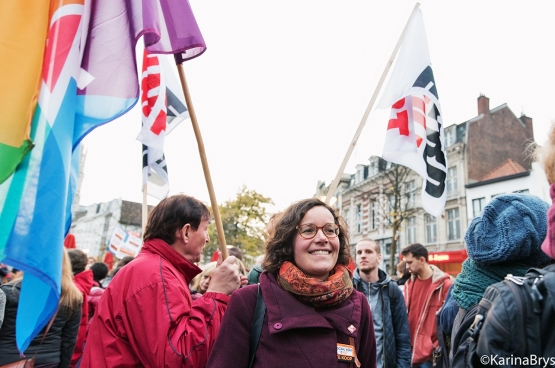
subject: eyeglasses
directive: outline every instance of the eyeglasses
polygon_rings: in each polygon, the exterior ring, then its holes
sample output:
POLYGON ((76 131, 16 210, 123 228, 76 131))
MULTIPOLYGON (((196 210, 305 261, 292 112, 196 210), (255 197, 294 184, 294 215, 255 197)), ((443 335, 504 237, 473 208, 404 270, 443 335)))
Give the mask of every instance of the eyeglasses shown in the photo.
POLYGON ((323 234, 328 238, 334 238, 338 236, 340 228, 339 225, 332 223, 328 223, 321 227, 311 224, 302 224, 297 226, 296 228, 298 231, 299 235, 305 239, 311 239, 315 237, 319 229, 321 229, 323 234))

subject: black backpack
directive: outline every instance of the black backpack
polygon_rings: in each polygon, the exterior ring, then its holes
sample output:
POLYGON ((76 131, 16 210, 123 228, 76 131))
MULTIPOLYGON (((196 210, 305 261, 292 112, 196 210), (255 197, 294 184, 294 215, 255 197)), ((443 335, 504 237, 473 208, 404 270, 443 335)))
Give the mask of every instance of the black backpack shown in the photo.
POLYGON ((530 269, 524 277, 507 276, 504 281, 494 284, 487 288, 479 304, 473 324, 470 328, 466 353, 466 362, 468 367, 501 366, 509 367, 530 366, 546 366, 555 365, 555 265, 551 265, 543 269, 530 269))

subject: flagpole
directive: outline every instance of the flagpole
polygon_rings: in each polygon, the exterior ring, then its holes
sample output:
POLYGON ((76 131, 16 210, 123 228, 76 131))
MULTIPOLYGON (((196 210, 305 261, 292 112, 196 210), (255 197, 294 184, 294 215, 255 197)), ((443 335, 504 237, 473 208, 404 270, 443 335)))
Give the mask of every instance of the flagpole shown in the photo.
POLYGON ((325 203, 329 204, 332 197, 338 185, 350 157, 365 124, 372 109, 378 94, 392 65, 400 47, 410 21, 421 4, 417 3, 416 4, 407 22, 395 47, 387 63, 385 68, 368 105, 355 134, 350 144, 346 154, 335 178, 329 188, 326 196, 325 203))
POLYGON ((218 206, 212 181, 202 137, 189 91, 185 76, 184 69, 182 63, 177 63, 178 71, 183 91, 196 139, 200 155, 201 161, 210 198, 212 209, 214 216, 222 259, 226 259, 228 255, 226 244, 225 236, 218 206))

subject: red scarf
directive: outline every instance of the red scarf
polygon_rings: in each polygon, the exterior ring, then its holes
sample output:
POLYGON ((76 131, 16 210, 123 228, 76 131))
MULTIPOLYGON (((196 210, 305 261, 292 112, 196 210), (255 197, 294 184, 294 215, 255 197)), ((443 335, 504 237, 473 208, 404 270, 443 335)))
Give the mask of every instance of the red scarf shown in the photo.
POLYGON ((344 265, 336 265, 332 270, 328 278, 325 282, 315 278, 307 277, 300 269, 289 261, 285 261, 281 266, 277 276, 277 280, 280 286, 285 290, 293 294, 299 300, 305 304, 311 305, 317 308, 334 306, 341 303, 352 294, 353 288, 350 272, 344 265))

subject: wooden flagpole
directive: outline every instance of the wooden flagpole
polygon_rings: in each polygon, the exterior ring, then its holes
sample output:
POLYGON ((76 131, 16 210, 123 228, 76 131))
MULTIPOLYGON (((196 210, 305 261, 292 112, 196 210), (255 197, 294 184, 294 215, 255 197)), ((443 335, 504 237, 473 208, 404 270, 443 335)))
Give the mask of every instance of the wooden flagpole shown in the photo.
POLYGON ((177 66, 180 79, 190 117, 197 142, 200 155, 201 161, 210 198, 212 209, 214 216, 222 259, 226 259, 228 255, 226 244, 225 236, 218 206, 214 190, 209 168, 203 141, 197 120, 196 115, 188 88, 182 63, 177 63, 177 66))
POLYGON ((401 45, 410 21, 420 5, 417 2, 408 20, 396 45, 389 59, 368 105, 355 134, 350 144, 346 154, 334 180, 330 186, 326 196, 325 203, 329 204, 332 197, 339 183, 339 182, 354 148, 371 111, 378 94, 391 67, 401 45))

